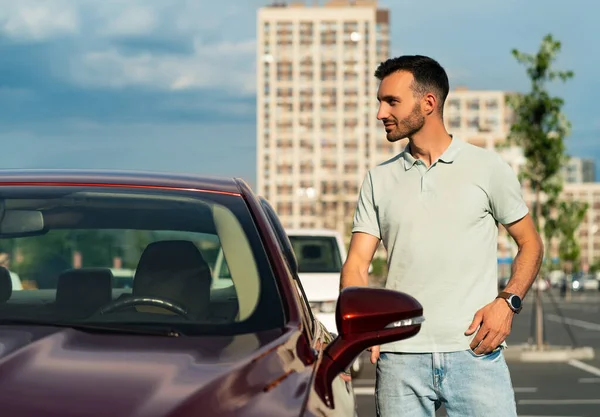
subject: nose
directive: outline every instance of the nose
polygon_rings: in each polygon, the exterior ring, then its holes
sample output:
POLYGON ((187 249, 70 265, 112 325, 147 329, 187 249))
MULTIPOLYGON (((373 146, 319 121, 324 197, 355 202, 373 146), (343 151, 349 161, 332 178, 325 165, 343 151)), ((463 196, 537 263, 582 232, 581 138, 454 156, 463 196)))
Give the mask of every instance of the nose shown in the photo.
POLYGON ((380 121, 389 117, 389 112, 385 103, 380 103, 379 106, 377 115, 377 119, 380 120, 380 121))

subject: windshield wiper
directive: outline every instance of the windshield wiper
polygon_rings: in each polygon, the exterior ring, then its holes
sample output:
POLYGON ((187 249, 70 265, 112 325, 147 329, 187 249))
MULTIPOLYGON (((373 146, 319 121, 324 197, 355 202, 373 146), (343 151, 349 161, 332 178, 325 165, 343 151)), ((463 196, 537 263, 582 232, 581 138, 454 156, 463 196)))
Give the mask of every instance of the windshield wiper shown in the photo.
POLYGON ((100 333, 112 333, 161 336, 174 337, 178 337, 183 335, 180 331, 170 328, 158 327, 152 326, 152 328, 147 328, 141 329, 128 326, 115 326, 93 323, 69 322, 39 321, 37 320, 14 318, 16 319, 0 319, 0 325, 20 325, 43 326, 67 328, 71 328, 85 332, 100 333))

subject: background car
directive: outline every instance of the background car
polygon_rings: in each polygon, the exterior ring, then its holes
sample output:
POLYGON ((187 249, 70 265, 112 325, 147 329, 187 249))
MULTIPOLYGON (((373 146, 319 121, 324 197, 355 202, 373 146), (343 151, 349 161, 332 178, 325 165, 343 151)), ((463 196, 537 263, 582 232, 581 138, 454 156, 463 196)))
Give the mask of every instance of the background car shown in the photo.
MULTIPOLYGON (((336 305, 340 290, 341 269, 346 259, 347 253, 342 236, 338 231, 331 229, 287 229, 286 233, 290 241, 297 260, 299 277, 312 310, 318 320, 331 332, 335 334, 339 332, 337 328, 335 315, 336 305)), ((363 356, 359 355, 349 368, 353 377, 358 377, 363 367, 363 356)))
POLYGON ((292 245, 298 264, 298 273, 310 304, 317 318, 332 332, 337 332, 335 317, 336 304, 340 288, 340 278, 342 266, 346 259, 346 250, 340 233, 335 230, 325 229, 287 229, 286 233, 292 245))
POLYGON ((335 337, 313 316, 303 290, 294 253, 278 219, 266 201, 255 196, 246 183, 238 179, 215 179, 186 175, 77 171, 4 171, 0 175, 0 250, 16 255, 12 266, 23 278, 36 283, 36 288, 13 292, 9 270, 0 267, 0 402, 3 416, 43 417, 71 415, 209 416, 353 416, 356 409, 353 387, 343 373, 358 355, 370 346, 411 337, 419 332, 424 310, 416 299, 396 291, 371 288, 350 288, 341 292, 335 311, 340 336, 335 337), (219 253, 229 272, 230 284, 215 288, 212 284, 219 253), (131 286, 113 278, 114 269, 133 270, 131 286))

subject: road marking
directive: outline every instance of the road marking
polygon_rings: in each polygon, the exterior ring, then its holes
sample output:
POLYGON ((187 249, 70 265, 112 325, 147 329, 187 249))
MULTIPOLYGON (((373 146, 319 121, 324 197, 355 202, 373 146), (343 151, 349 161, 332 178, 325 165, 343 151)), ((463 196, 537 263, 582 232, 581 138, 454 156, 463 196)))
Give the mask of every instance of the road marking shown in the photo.
MULTIPOLYGON (((547 415, 518 415, 518 417, 581 417, 579 416, 571 416, 573 415, 567 416, 547 415)), ((440 417, 448 417, 448 415, 444 415, 440 417)))
POLYGON ((375 387, 354 387, 354 394, 357 395, 374 395, 375 393, 375 387))
POLYGON ((514 387, 513 390, 516 393, 534 393, 538 391, 537 387, 514 387))
POLYGON ((593 375, 600 377, 600 369, 575 359, 573 359, 568 361, 568 364, 572 366, 587 372, 593 375))
POLYGON ((563 319, 559 316, 551 314, 548 314, 547 317, 549 320, 560 323, 564 323, 575 326, 587 329, 588 330, 600 331, 600 324, 575 319, 567 318, 563 319))
POLYGON ((563 400, 555 399, 526 399, 522 400, 518 400, 518 404, 523 405, 600 405, 600 399, 561 399, 563 400))
MULTIPOLYGON (((589 293, 587 294, 581 293, 577 294, 573 294, 573 297, 569 300, 562 298, 556 299, 557 302, 562 305, 584 304, 587 303, 596 303, 598 300, 598 296, 594 293, 589 293)), ((546 301, 548 300, 543 300, 546 301)))
MULTIPOLYGON (((589 305, 585 304, 575 304, 571 305, 567 304, 566 305, 562 305, 560 306, 561 310, 565 311, 566 310, 575 310, 579 312, 590 312, 592 313, 600 311, 600 308, 593 304, 589 305)), ((599 302, 597 301, 594 303, 596 304, 599 302)))
MULTIPOLYGON (((364 387, 354 387, 354 391, 355 395, 374 395, 375 393, 375 388, 376 387, 372 386, 367 387, 363 386, 364 387)), ((533 393, 537 392, 537 387, 516 387, 513 389, 515 393, 533 393)))
POLYGON ((600 383, 600 378, 581 378, 577 381, 580 383, 600 383))

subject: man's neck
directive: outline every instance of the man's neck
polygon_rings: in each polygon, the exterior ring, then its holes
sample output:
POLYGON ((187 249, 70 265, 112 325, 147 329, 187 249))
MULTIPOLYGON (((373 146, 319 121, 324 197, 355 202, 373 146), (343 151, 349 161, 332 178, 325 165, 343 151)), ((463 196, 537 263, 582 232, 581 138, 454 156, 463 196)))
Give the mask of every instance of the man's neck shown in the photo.
POLYGON ((452 137, 442 125, 441 129, 430 129, 427 131, 424 129, 409 139, 410 146, 409 147, 411 155, 416 159, 422 160, 427 166, 431 166, 447 149, 452 141, 452 137))

